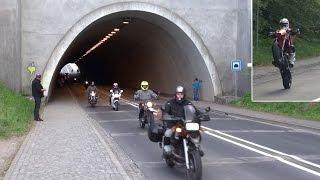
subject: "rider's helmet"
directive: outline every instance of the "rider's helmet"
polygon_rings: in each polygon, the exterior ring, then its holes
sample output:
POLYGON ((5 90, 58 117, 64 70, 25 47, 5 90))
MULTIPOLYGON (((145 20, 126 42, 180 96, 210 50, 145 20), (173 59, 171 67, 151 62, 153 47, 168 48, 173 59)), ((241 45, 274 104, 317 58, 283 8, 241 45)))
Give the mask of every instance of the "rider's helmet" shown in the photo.
POLYGON ((183 86, 177 86, 176 89, 175 94, 175 98, 178 103, 180 103, 184 100, 185 96, 185 90, 183 86))
POLYGON ((118 88, 118 83, 113 83, 113 88, 118 88))
POLYGON ((144 90, 148 90, 149 85, 147 81, 142 81, 141 84, 141 89, 144 90))
POLYGON ((282 18, 279 23, 281 28, 289 28, 289 20, 286 18, 282 18))
POLYGON ((93 80, 91 83, 91 86, 94 86, 95 84, 93 80))

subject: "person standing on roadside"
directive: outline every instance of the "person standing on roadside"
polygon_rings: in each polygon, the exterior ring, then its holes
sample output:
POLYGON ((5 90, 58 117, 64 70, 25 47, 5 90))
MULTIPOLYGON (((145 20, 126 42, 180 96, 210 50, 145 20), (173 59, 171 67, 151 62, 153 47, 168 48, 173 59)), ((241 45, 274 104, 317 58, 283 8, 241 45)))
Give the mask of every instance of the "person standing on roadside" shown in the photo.
POLYGON ((34 80, 32 82, 32 95, 35 101, 34 116, 34 120, 37 121, 42 121, 44 120, 40 118, 39 113, 41 102, 41 98, 44 97, 43 92, 46 90, 42 87, 41 82, 41 76, 40 74, 36 74, 36 76, 34 80))
POLYGON ((195 78, 195 79, 192 85, 194 94, 194 96, 193 96, 195 101, 199 101, 200 97, 200 93, 201 83, 200 79, 199 81, 198 78, 195 78))

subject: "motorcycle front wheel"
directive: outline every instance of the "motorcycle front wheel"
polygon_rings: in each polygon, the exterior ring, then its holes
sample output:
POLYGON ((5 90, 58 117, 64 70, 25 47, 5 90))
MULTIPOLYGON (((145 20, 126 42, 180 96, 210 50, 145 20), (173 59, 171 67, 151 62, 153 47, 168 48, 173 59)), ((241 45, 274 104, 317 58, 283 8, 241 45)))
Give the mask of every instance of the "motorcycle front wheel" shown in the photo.
POLYGON ((142 118, 139 119, 139 124, 140 128, 144 129, 145 127, 144 119, 142 118))
POLYGON ((115 111, 118 111, 119 107, 119 102, 117 100, 115 103, 115 111))
POLYGON ((201 180, 202 174, 202 164, 201 157, 199 151, 200 150, 191 150, 193 151, 189 152, 189 169, 187 169, 187 179, 190 180, 201 180))

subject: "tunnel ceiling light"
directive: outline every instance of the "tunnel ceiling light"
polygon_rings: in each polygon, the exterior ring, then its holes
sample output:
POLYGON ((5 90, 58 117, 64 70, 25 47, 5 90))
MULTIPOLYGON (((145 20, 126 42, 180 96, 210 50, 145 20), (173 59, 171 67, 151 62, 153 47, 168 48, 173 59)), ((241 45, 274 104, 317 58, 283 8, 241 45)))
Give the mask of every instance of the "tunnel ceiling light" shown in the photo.
MULTIPOLYGON (((78 62, 91 52, 98 47, 108 39, 115 34, 117 34, 115 33, 121 30, 118 28, 114 28, 114 30, 110 33, 107 35, 96 44, 88 50, 87 50, 85 54, 84 54, 79 58, 75 61, 75 63, 78 62)), ((130 18, 124 18, 123 23, 124 24, 129 24, 130 22, 130 18)))

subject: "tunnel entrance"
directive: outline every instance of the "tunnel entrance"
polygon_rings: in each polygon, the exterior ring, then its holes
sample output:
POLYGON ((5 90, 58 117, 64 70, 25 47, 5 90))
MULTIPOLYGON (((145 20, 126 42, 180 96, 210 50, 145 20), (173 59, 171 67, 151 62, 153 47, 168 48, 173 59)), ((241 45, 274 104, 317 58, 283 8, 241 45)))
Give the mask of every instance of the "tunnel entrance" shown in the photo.
MULTIPOLYGON (((172 94, 177 85, 183 85, 187 90, 187 96, 192 97, 192 83, 195 78, 199 78, 203 81, 201 95, 203 100, 213 100, 213 98, 221 93, 221 87, 214 62, 200 39, 186 23, 176 16, 166 10, 159 7, 161 11, 157 14, 143 10, 132 10, 132 6, 129 10, 110 12, 105 12, 107 15, 101 15, 101 11, 105 10, 116 9, 112 8, 101 9, 88 15, 78 22, 67 34, 57 47, 50 58, 44 73, 43 84, 49 91, 48 98, 52 89, 52 85, 56 79, 59 71, 65 64, 76 62, 80 69, 83 80, 95 81, 97 84, 110 85, 114 82, 118 82, 121 88, 135 89, 139 87, 142 80, 148 81, 151 89, 155 89, 165 94, 172 94), (119 31, 90 52, 86 54, 94 45, 116 28, 119 28, 119 31), (130 19, 129 24, 123 26, 123 19, 130 19)), ((152 6, 154 12, 155 6, 142 3, 147 7, 152 6)), ((127 8, 120 5, 118 8, 127 8)))

